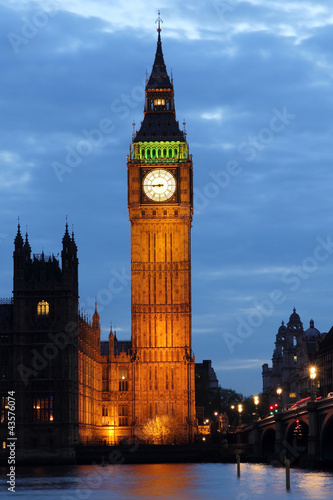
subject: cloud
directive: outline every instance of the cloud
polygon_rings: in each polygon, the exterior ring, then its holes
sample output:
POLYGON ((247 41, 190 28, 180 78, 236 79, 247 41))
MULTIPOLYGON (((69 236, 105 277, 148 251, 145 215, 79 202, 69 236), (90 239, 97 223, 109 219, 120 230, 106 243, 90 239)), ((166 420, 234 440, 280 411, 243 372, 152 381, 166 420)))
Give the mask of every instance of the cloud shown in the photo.
MULTIPOLYGON (((173 70, 177 116, 180 123, 186 118, 189 146, 194 162, 194 186, 205 198, 195 199, 192 239, 193 347, 197 359, 212 359, 215 367, 252 366, 271 357, 277 328, 296 306, 305 325, 312 315, 319 329, 328 330, 332 324, 330 279, 333 269, 329 258, 294 292, 282 283, 283 273, 313 254, 318 235, 324 238, 330 233, 329 214, 333 211, 332 187, 332 61, 332 6, 322 1, 266 2, 262 0, 228 2, 234 7, 222 16, 220 6, 227 2, 173 2, 161 7, 163 52, 169 73, 173 70), (236 331, 238 317, 252 312, 253 302, 265 300, 274 288, 282 288, 287 298, 233 354, 228 352, 221 333, 236 331), (269 131, 274 109, 284 110, 296 116, 284 129, 272 136, 269 131), (237 175, 230 175, 230 161, 240 166, 237 175), (253 150, 245 154, 244 143, 253 150)), ((15 52, 7 36, 10 31, 23 37, 25 19, 35 24, 41 9, 50 9, 45 3, 13 0, 0 5, 0 27, 6 38, 0 52, 2 72, 0 155, 2 234, 10 236, 1 240, 1 295, 8 296, 12 288, 11 259, 18 214, 28 228, 33 252, 60 250, 66 215, 74 226, 80 261, 80 297, 84 303, 107 287, 107 273, 130 265, 130 226, 128 221, 126 163, 134 121, 138 127, 143 117, 144 100, 132 98, 136 88, 144 85, 145 70, 150 71, 155 53, 157 12, 147 2, 65 1, 57 3, 47 21, 15 52), (116 128, 96 146, 59 182, 51 166, 54 161, 66 164, 68 148, 78 149, 84 131, 96 130, 104 118, 110 119, 116 128)), ((111 320, 118 325, 123 339, 130 337, 130 286, 126 288, 100 311, 103 333, 107 334, 111 320)), ((234 369, 223 369, 223 385, 257 392, 261 385, 261 370, 259 366, 247 380, 234 369)))
POLYGON ((256 359, 247 359, 241 358, 239 359, 235 359, 224 361, 223 365, 219 365, 215 366, 216 370, 223 371, 227 371, 246 370, 261 369, 262 365, 268 360, 256 359))

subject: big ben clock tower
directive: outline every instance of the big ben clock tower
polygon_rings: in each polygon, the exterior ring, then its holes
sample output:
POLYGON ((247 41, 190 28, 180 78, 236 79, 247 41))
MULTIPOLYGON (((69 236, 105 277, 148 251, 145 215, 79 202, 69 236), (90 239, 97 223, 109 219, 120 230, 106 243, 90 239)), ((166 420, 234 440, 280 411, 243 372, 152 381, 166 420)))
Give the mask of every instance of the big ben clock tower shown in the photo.
POLYGON ((157 49, 151 74, 146 84, 144 117, 139 130, 134 134, 130 155, 127 162, 128 174, 128 206, 131 225, 131 294, 133 373, 133 420, 137 428, 143 426, 148 419, 164 415, 172 416, 180 423, 185 441, 191 441, 193 437, 192 427, 195 415, 194 372, 194 357, 192 352, 191 309, 191 227, 193 209, 192 198, 192 160, 184 132, 180 130, 175 113, 173 81, 168 76, 162 51, 160 18, 159 16, 157 49))

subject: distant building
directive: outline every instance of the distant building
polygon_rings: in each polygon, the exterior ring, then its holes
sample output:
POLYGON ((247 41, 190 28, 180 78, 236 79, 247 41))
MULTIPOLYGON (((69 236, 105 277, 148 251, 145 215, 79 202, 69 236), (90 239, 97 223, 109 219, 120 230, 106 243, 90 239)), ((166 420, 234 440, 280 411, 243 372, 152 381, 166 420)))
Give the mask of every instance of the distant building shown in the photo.
POLYGON ((333 326, 328 333, 324 334, 318 350, 317 357, 317 362, 319 374, 320 384, 320 394, 325 398, 330 392, 333 396, 333 326))
POLYGON ((316 363, 317 359, 317 351, 323 335, 314 326, 314 321, 310 320, 310 326, 305 332, 299 315, 297 315, 295 307, 289 319, 289 321, 286 326, 283 321, 276 335, 275 347, 272 359, 272 368, 265 363, 262 368, 263 386, 263 393, 268 395, 271 403, 279 401, 276 390, 279 386, 283 390, 281 397, 282 405, 286 407, 305 397, 309 396, 311 392, 311 383, 309 377, 309 366, 316 363))
POLYGON ((195 363, 195 383, 196 405, 196 414, 199 425, 202 425, 205 419, 211 419, 216 409, 216 405, 218 398, 218 389, 219 383, 215 372, 211 360, 203 360, 203 363, 195 363))

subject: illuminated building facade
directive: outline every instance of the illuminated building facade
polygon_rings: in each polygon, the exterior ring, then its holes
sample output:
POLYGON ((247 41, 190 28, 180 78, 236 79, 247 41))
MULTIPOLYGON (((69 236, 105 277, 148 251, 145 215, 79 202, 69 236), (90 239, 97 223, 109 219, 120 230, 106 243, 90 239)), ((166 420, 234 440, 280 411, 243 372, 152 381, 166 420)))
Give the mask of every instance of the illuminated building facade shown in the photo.
POLYGON ((128 159, 128 205, 131 224, 132 331, 133 387, 135 397, 132 416, 139 426, 149 417, 157 415, 171 415, 188 427, 188 435, 191 440, 191 427, 194 423, 195 405, 194 374, 194 357, 192 351, 191 316, 191 226, 193 209, 192 196, 192 161, 184 133, 176 120, 173 84, 167 73, 163 56, 159 24, 156 55, 151 74, 146 84, 144 118, 133 139, 131 153, 128 159))
POLYGON ((111 330, 108 341, 101 341, 97 304, 91 320, 79 313, 77 249, 73 234, 69 235, 67 223, 62 243, 61 261, 54 256, 32 255, 28 237, 23 240, 19 224, 14 249, 14 298, 0 302, 0 363, 1 376, 0 399, 1 406, 0 441, 6 440, 8 416, 8 391, 15 391, 17 403, 17 434, 19 447, 29 449, 54 448, 95 443, 114 444, 125 438, 142 438, 142 428, 150 417, 171 415, 182 428, 181 442, 192 442, 195 417, 194 356, 192 352, 191 313, 191 226, 193 209, 192 200, 192 163, 185 132, 180 130, 175 113, 173 81, 168 77, 162 51, 160 23, 159 19, 156 56, 150 77, 147 81, 144 118, 134 137, 127 162, 128 176, 128 207, 131 226, 132 328, 132 341, 119 341, 111 330))
POLYGON ((263 365, 262 375, 263 377, 263 393, 269 396, 270 404, 277 401, 276 389, 279 387, 282 389, 281 400, 284 407, 288 407, 302 398, 308 397, 311 392, 311 382, 309 378, 309 367, 313 364, 317 364, 317 354, 319 346, 323 336, 314 326, 314 321, 310 320, 310 327, 306 330, 303 329, 303 324, 294 307, 294 309, 286 326, 283 321, 276 336, 275 347, 272 359, 272 367, 268 367, 267 363, 263 365))

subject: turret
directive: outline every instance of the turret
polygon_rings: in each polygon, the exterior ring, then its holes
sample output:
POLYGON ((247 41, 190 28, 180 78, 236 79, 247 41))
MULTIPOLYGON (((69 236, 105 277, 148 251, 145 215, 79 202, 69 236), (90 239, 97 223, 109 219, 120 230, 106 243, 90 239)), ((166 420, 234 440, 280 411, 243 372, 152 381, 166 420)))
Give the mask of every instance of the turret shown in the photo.
POLYGON ((17 234, 14 241, 14 251, 13 255, 14 265, 14 289, 15 289, 17 282, 24 279, 27 264, 31 262, 31 249, 30 245, 28 241, 28 235, 26 232, 25 243, 23 239, 21 232, 20 223, 18 223, 18 227, 17 234))

